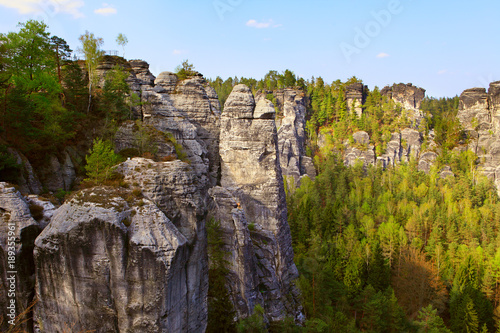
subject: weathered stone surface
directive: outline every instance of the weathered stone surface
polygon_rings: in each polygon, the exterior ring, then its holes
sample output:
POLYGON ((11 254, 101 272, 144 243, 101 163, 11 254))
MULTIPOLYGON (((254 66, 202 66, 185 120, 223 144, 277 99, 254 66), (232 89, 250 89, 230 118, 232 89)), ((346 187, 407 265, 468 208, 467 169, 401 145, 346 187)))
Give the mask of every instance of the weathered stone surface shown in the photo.
POLYGON ((98 332, 174 332, 189 331, 188 296, 188 274, 185 267, 188 257, 187 240, 170 221, 151 201, 144 199, 124 200, 131 194, 104 187, 98 187, 81 191, 56 211, 49 226, 37 237, 35 250, 36 274, 36 292, 38 300, 35 310, 35 326, 44 332, 62 332, 69 326, 75 331, 94 330, 98 332))
MULTIPOLYGON (((382 155, 377 156, 373 145, 370 145, 370 139, 368 133, 360 131, 353 134, 353 143, 345 142, 344 164, 348 166, 353 166, 358 161, 362 161, 364 166, 377 164, 384 168, 398 164, 401 162, 409 162, 412 157, 419 161, 419 169, 428 173, 430 168, 437 156, 435 152, 429 150, 425 152, 421 153, 422 143, 422 134, 416 130, 410 128, 406 128, 398 132, 392 133, 391 139, 387 144, 385 151, 382 155)), ((429 146, 434 149, 435 144, 430 140, 429 146)))
POLYGON ((132 184, 136 183, 145 197, 155 203, 183 235, 189 245, 188 257, 186 265, 186 273, 188 277, 187 294, 187 301, 188 331, 197 332, 206 328, 207 318, 206 298, 208 290, 208 270, 207 245, 205 225, 208 203, 208 194, 209 180, 206 174, 200 174, 189 164, 178 160, 169 162, 156 162, 142 158, 134 158, 119 165, 116 171, 124 175, 124 180, 132 184))
POLYGON ((451 171, 451 167, 447 166, 445 166, 440 172, 440 178, 443 179, 444 179, 451 176, 455 176, 453 172, 451 171))
POLYGON ((402 148, 401 145, 401 134, 397 132, 396 133, 392 133, 391 138, 387 145, 385 153, 381 156, 377 157, 377 162, 384 168, 391 166, 393 167, 401 161, 402 148))
MULTIPOLYGON (((105 82, 108 72, 113 69, 114 66, 119 65, 121 69, 122 69, 128 72, 132 72, 131 64, 127 62, 124 58, 119 56, 115 56, 105 55, 101 59, 96 69, 96 74, 98 78, 98 86, 104 87, 105 82)), ((85 73, 87 68, 84 68, 85 73)))
POLYGON ((488 108, 488 95, 484 88, 474 88, 465 90, 460 97, 459 109, 457 115, 457 116, 465 130, 476 130, 479 124, 485 123, 490 124, 491 122, 491 117, 488 108))
POLYGON ((423 171, 427 173, 429 172, 431 167, 437 158, 438 157, 437 153, 433 152, 426 152, 422 154, 421 154, 418 165, 418 170, 423 171))
POLYGON ((149 68, 149 64, 145 61, 141 60, 130 60, 129 63, 132 71, 135 75, 136 79, 139 80, 138 84, 145 85, 153 85, 155 80, 155 79, 154 75, 150 72, 149 68))
POLYGON ((253 118, 255 107, 254 98, 249 88, 243 85, 237 85, 226 101, 221 121, 220 147, 221 163, 221 185, 225 188, 238 200, 248 219, 255 227, 254 249, 257 257, 263 266, 259 281, 263 290, 264 308, 270 320, 281 320, 287 313, 295 315, 298 311, 294 298, 294 290, 293 281, 298 275, 293 259, 293 252, 289 227, 287 220, 286 203, 278 151, 278 139, 274 119, 253 118), (285 295, 292 295, 291 300, 287 300, 285 295))
POLYGON ((414 129, 406 128, 401 131, 401 137, 403 149, 402 156, 402 160, 408 162, 411 157, 418 158, 420 151, 422 143, 422 136, 420 132, 414 129))
MULTIPOLYGON (((30 305, 34 298, 35 270, 35 266, 33 260, 33 249, 35 240, 41 230, 37 222, 32 218, 28 204, 21 194, 14 188, 9 186, 7 183, 0 182, 0 302, 0 314, 4 320, 0 325, 0 329, 7 332, 7 321, 12 320, 24 311, 30 305), (10 304, 11 297, 7 296, 11 290, 15 290, 15 308, 12 316, 8 316, 11 312, 7 308, 10 304)), ((23 329, 30 330, 27 326, 23 325, 23 329)), ((22 319, 27 320, 27 316, 22 319)))
POLYGON ((382 89, 381 94, 388 97, 392 99, 397 103, 400 103, 404 108, 409 109, 420 109, 421 102, 425 96, 425 89, 414 86, 410 83, 407 84, 401 83, 395 84, 391 87, 387 86, 382 89))
POLYGON ((368 133, 364 131, 359 131, 353 134, 353 139, 355 143, 362 145, 368 145, 370 141, 370 139, 368 133))
POLYGON ((195 170, 200 174, 207 174, 210 179, 210 185, 215 186, 218 176, 218 131, 219 116, 217 112, 217 105, 213 107, 206 92, 211 90, 205 88, 206 82, 197 76, 180 82, 175 93, 169 94, 164 90, 154 90, 159 86, 144 89, 142 93, 142 100, 146 102, 142 110, 144 123, 162 132, 171 133, 178 143, 183 146, 188 159, 195 170))
POLYGON ((120 153, 126 150, 133 150, 137 155, 147 151, 152 153, 159 159, 175 159, 177 157, 174 145, 161 133, 155 129, 143 124, 141 129, 135 121, 125 121, 117 131, 114 138, 115 152, 120 153))
POLYGON ((215 185, 218 177, 220 160, 219 155, 220 107, 219 102, 214 91, 202 77, 197 76, 181 81, 176 88, 176 93, 171 95, 172 103, 175 108, 181 112, 185 112, 189 120, 196 128, 196 132, 198 139, 202 141, 203 145, 207 152, 208 166, 208 172, 210 176, 211 186, 215 185))
POLYGON ((284 177, 292 177, 297 186, 301 176, 306 175, 313 179, 317 175, 311 158, 305 156, 306 135, 305 131, 306 119, 306 97, 303 92, 292 89, 283 89, 278 92, 276 100, 280 101, 283 116, 278 131, 278 142, 279 156, 282 172, 284 177))
POLYGON ((19 173, 18 182, 19 186, 22 193, 28 193, 39 194, 43 191, 42 185, 30 162, 23 154, 12 148, 8 148, 8 152, 15 157, 18 165, 22 165, 20 175, 19 173))
POLYGON ((362 106, 365 101, 365 86, 361 83, 352 83, 346 87, 346 101, 348 110, 356 112, 357 116, 361 118, 362 112, 362 106))
POLYGON ((346 148, 344 156, 344 164, 350 166, 355 165, 357 161, 362 161, 364 166, 374 165, 376 161, 376 157, 375 150, 373 145, 369 145, 365 147, 357 146, 352 146, 346 143, 346 148))
POLYGON ((67 150, 65 150, 61 155, 50 155, 48 158, 48 163, 38 170, 39 174, 39 178, 44 187, 48 190, 54 192, 61 190, 68 191, 71 189, 76 177, 75 167, 67 150))
POLYGON ((474 88, 465 90, 460 96, 459 110, 457 116, 461 124, 466 131, 470 140, 467 148, 474 152, 479 158, 481 172, 494 182, 500 194, 500 152, 500 141, 498 137, 500 133, 500 81, 491 83, 488 92, 483 88, 474 88))
POLYGON ((155 79, 154 84, 160 86, 164 88, 166 92, 170 93, 174 91, 176 87, 178 80, 178 76, 174 73, 170 72, 166 71, 168 72, 163 72, 159 74, 157 78, 155 79))
POLYGON ((252 93, 249 87, 243 84, 239 84, 234 87, 231 93, 230 98, 227 99, 224 106, 224 111, 225 117, 231 117, 237 119, 253 119, 253 114, 256 104, 252 93))
POLYGON ((263 299, 261 294, 258 289, 259 281, 259 277, 257 273, 258 267, 258 261, 254 251, 253 244, 248 226, 249 223, 246 217, 244 210, 239 207, 237 200, 229 191, 224 188, 217 186, 208 191, 213 200, 210 207, 211 215, 216 221, 220 221, 221 230, 223 234, 225 257, 229 264, 227 278, 230 289, 230 297, 239 318, 244 318, 252 314, 253 309, 256 304, 263 304, 263 299))
POLYGON ((29 195, 26 197, 26 201, 30 207, 32 217, 36 220, 39 225, 41 229, 44 229, 49 223, 57 207, 51 202, 36 195, 29 195))

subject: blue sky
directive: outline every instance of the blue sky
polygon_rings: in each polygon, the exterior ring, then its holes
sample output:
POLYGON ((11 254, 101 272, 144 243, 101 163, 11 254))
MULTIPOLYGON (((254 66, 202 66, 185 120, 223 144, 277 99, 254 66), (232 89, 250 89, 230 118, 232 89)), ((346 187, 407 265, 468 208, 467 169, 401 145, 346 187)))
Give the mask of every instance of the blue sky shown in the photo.
POLYGON ((74 50, 79 46, 78 37, 87 30, 104 39, 104 50, 122 50, 114 41, 119 32, 125 34, 129 41, 124 53, 127 59, 142 59, 150 63, 150 70, 156 75, 163 71, 171 71, 186 58, 206 77, 230 76, 262 78, 269 70, 283 71, 288 68, 306 79, 321 76, 327 83, 338 79, 345 80, 354 75, 362 79, 371 88, 401 82, 410 82, 427 90, 428 96, 451 97, 470 87, 487 87, 490 81, 500 80, 500 68, 498 64, 500 29, 498 17, 500 13, 500 2, 496 0, 463 1, 459 0, 312 0, 308 1, 256 0, 145 0, 141 1, 39 0, 0 0, 0 32, 17 31, 17 23, 33 18, 42 19, 48 24, 51 33, 65 39, 74 50))

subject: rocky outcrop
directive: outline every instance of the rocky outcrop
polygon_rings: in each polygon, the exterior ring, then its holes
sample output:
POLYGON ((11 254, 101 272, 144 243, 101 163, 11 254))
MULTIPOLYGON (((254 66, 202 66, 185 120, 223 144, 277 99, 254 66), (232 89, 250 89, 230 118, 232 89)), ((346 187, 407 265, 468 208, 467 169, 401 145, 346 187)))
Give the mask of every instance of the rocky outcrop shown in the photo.
POLYGON ((388 97, 388 98, 401 105, 405 109, 405 113, 406 117, 411 120, 412 127, 418 130, 420 125, 425 118, 425 115, 420 110, 421 103, 425 96, 425 89, 413 86, 411 83, 406 84, 400 83, 392 86, 386 86, 381 90, 381 94, 388 97))
POLYGON ((147 103, 142 108, 143 122, 147 125, 151 126, 162 132, 170 133, 185 150, 188 159, 195 170, 200 174, 207 174, 210 180, 209 185, 215 186, 219 172, 218 147, 220 114, 218 100, 214 105, 213 91, 201 77, 194 77, 178 82, 174 92, 165 82, 166 78, 172 78, 171 73, 163 73, 157 78, 155 87, 143 86, 141 99, 147 103))
POLYGON ((398 132, 392 133, 391 138, 386 144, 385 149, 383 154, 377 156, 375 146, 371 144, 369 134, 363 131, 358 131, 352 135, 352 140, 344 143, 345 149, 343 155, 345 165, 352 166, 361 161, 365 167, 369 165, 378 165, 384 168, 393 167, 402 162, 408 162, 412 159, 418 160, 418 169, 425 172, 429 172, 437 157, 435 145, 431 139, 426 150, 422 152, 422 147, 423 141, 421 133, 414 129, 406 128, 398 132))
POLYGON ((492 120, 489 108, 488 95, 485 88, 471 88, 473 89, 468 89, 463 92, 460 97, 459 108, 457 116, 464 129, 472 136, 477 136, 477 129, 489 129, 491 125, 492 120))
POLYGON ((213 201, 210 210, 213 219, 220 222, 220 228, 223 233, 224 248, 222 250, 226 253, 225 258, 228 263, 228 273, 226 277, 230 291, 230 297, 236 312, 239 318, 244 318, 251 314, 255 305, 264 303, 264 299, 259 289, 258 261, 254 249, 248 220, 244 211, 238 204, 238 200, 226 189, 218 186, 211 189, 209 193, 213 201))
POLYGON ((115 152, 127 157, 139 156, 148 153, 160 160, 172 160, 178 158, 174 145, 165 134, 149 126, 141 124, 140 122, 126 121, 120 126, 115 135, 114 140, 115 152))
POLYGON ((414 86, 410 83, 407 84, 401 83, 391 86, 387 86, 382 89, 381 92, 382 95, 387 96, 397 103, 399 103, 406 109, 420 109, 421 102, 425 96, 425 89, 414 86))
POLYGON ((16 160, 17 164, 21 166, 20 171, 16 179, 22 193, 27 193, 40 194, 43 189, 42 185, 29 160, 21 153, 14 149, 8 147, 8 151, 16 160))
POLYGON ((55 192, 62 190, 66 191, 70 191, 76 178, 75 166, 67 149, 61 154, 48 156, 48 162, 38 170, 40 180, 45 188, 50 191, 55 192))
POLYGON ((186 264, 186 272, 189 282, 187 286, 187 298, 188 332, 198 332, 206 326, 207 317, 206 298, 208 290, 208 265, 206 232, 205 227, 208 204, 208 194, 209 180, 206 174, 200 174, 187 163, 178 160, 170 162, 154 162, 150 160, 141 158, 135 158, 122 163, 116 171, 122 173, 127 181, 132 184, 137 183, 144 196, 156 204, 159 208, 169 219, 186 239, 189 246, 188 257, 186 264))
POLYGON ((366 96, 365 92, 366 88, 362 83, 352 83, 346 87, 346 101, 347 109, 352 112, 356 112, 357 116, 361 117, 363 111, 362 107, 365 101, 365 96, 366 96))
POLYGON ((155 80, 155 78, 153 74, 149 71, 149 64, 146 62, 142 60, 130 60, 129 63, 131 70, 131 71, 135 77, 135 78, 139 84, 144 85, 153 85, 155 80))
POLYGON ((219 155, 220 107, 218 99, 214 89, 200 76, 193 77, 179 82, 176 88, 175 94, 171 95, 173 106, 178 110, 185 113, 191 123, 195 126, 198 139, 202 141, 203 145, 207 152, 208 166, 208 172, 210 176, 210 185, 215 186, 218 177, 220 160, 219 155))
POLYGON ((20 326, 30 333, 31 329, 31 323, 28 319, 29 313, 22 314, 30 305, 34 299, 35 267, 33 260, 33 250, 35 239, 41 231, 39 224, 32 218, 29 205, 23 197, 14 187, 10 187, 7 183, 0 183, 0 302, 0 314, 4 321, 0 325, 3 331, 7 331, 8 322, 27 322, 20 326), (15 318, 19 316, 19 321, 15 318))
POLYGON ((472 150, 479 158, 481 172, 494 182, 500 194, 500 141, 498 137, 500 133, 500 81, 491 83, 487 93, 484 88, 474 88, 465 90, 460 96, 459 108, 457 116, 461 124, 468 135, 469 139, 468 149, 472 150))
MULTIPOLYGON (((281 108, 283 116, 280 120, 280 125, 278 131, 278 146, 279 158, 282 171, 283 177, 294 181, 295 185, 299 185, 301 177, 306 175, 314 180, 316 172, 311 158, 305 155, 306 138, 306 134, 305 130, 306 120, 306 97, 304 92, 299 91, 292 89, 285 89, 278 91, 276 99, 281 101, 281 108)), ((267 103, 269 107, 269 101, 262 102, 258 103, 267 103)), ((262 95, 261 100, 266 101, 262 95)), ((258 106, 256 110, 262 109, 258 106)))
POLYGON ((189 301, 189 274, 186 268, 189 256, 186 239, 166 216, 149 199, 136 197, 132 193, 105 187, 98 187, 79 192, 56 211, 49 226, 37 238, 34 252, 36 265, 36 292, 38 300, 35 310, 35 327, 44 332, 62 332, 70 328, 75 331, 118 332, 173 332, 190 331, 189 301))
MULTIPOLYGON (((271 321, 283 319, 287 314, 298 314, 293 281, 299 274, 293 261, 293 252, 289 227, 287 221, 286 203, 278 151, 278 140, 274 117, 274 107, 263 99, 256 105, 251 91, 246 85, 236 85, 226 101, 221 121, 220 147, 221 163, 221 186, 227 190, 245 213, 245 217, 252 226, 253 231, 251 235, 258 268, 253 279, 258 281, 264 304, 265 313, 271 321)), ((235 239, 228 239, 225 244, 235 244, 235 239)), ((236 234, 227 229, 224 234, 236 234)), ((247 309, 252 310, 251 304, 245 304, 247 309)), ((250 287, 247 293, 251 295, 253 291, 250 287)), ((231 225, 231 221, 223 223, 231 225)), ((233 295, 234 300, 239 295, 233 295)))

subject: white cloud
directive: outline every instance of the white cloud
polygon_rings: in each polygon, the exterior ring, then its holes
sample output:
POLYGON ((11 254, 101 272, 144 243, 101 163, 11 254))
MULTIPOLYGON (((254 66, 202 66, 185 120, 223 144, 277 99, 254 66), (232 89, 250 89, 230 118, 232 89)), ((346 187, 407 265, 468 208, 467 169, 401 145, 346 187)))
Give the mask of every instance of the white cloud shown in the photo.
POLYGON ((172 54, 177 55, 179 55, 187 53, 185 50, 175 49, 174 49, 172 53, 172 54))
POLYGON ((390 55, 384 52, 382 52, 378 54, 377 57, 378 58, 385 58, 390 56, 390 55))
POLYGON ((64 13, 72 15, 75 18, 79 18, 84 16, 79 9, 85 5, 83 0, 9 0, 0 0, 0 6, 15 9, 21 14, 44 14, 48 16, 54 16, 60 13, 64 13))
POLYGON ((437 72, 439 73, 437 74, 442 75, 447 73, 447 70, 441 70, 437 72))
POLYGON ((273 20, 271 19, 266 22, 259 22, 253 19, 250 19, 250 20, 246 22, 246 26, 247 26, 259 29, 266 28, 275 28, 280 27, 283 25, 281 24, 274 24, 273 20))
POLYGON ((106 3, 103 3, 101 8, 94 10, 94 13, 105 16, 112 15, 117 13, 117 9, 106 3))

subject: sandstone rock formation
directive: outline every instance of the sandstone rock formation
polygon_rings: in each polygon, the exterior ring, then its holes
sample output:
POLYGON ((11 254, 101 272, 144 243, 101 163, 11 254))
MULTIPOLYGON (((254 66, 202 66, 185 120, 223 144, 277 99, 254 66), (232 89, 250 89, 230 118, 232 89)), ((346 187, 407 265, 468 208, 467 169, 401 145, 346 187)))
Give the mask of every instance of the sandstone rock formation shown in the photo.
POLYGON ((38 170, 40 181, 47 190, 54 192, 61 190, 68 191, 71 189, 76 176, 75 166, 69 153, 66 148, 60 155, 50 155, 48 158, 48 163, 38 170))
POLYGON ((406 84, 401 83, 395 84, 391 87, 387 86, 382 89, 381 92, 382 95, 387 96, 396 102, 401 104, 405 109, 420 109, 421 102, 425 96, 425 89, 413 86, 411 83, 406 84))
POLYGON ((189 283, 186 265, 188 258, 187 240, 161 211, 150 200, 133 197, 129 193, 109 188, 99 187, 81 191, 56 211, 49 226, 37 238, 34 252, 36 265, 36 292, 38 300, 35 310, 35 327, 44 332, 62 332, 70 328, 75 331, 94 330, 98 332, 174 332, 189 331, 189 283))
POLYGON ((365 101, 365 86, 361 83, 353 83, 346 87, 346 101, 348 110, 356 112, 357 116, 361 118, 362 112, 362 106, 365 101))
MULTIPOLYGON (((33 250, 35 239, 41 231, 39 224, 32 218, 28 204, 21 194, 14 188, 5 183, 0 182, 0 294, 0 311, 3 321, 0 325, 0 329, 7 332, 8 323, 6 322, 14 319, 28 308, 34 299, 35 267, 33 260, 33 250), (12 299, 14 302, 15 310, 13 313, 9 308, 12 299), (13 290, 16 295, 13 297, 8 296, 13 290), (14 316, 9 316, 12 312, 14 316)), ((21 327, 29 331, 30 322, 28 321, 21 327)), ((27 315, 21 319, 26 320, 27 315)))
MULTIPOLYGON (((280 125, 277 133, 278 137, 278 149, 283 178, 292 177, 295 185, 299 185, 301 177, 306 175, 312 179, 317 175, 311 158, 307 156, 305 152, 306 142, 306 134, 305 130, 306 120, 306 98, 305 93, 294 89, 284 89, 278 91, 276 99, 280 103, 283 116, 280 120, 280 125)), ((257 98, 262 98, 265 96, 260 96, 257 98)))
POLYGON ((437 157, 437 153, 433 150, 435 146, 431 140, 428 148, 423 152, 421 151, 423 142, 422 134, 414 129, 406 128, 398 132, 392 133, 390 141, 387 143, 385 151, 382 155, 377 156, 375 148, 370 142, 369 134, 363 131, 359 131, 353 134, 353 142, 345 141, 345 150, 343 156, 345 165, 352 166, 361 161, 365 167, 369 165, 379 165, 384 168, 391 167, 402 162, 409 162, 412 158, 418 161, 418 169, 428 173, 437 157))
POLYGON ((161 160, 166 159, 174 159, 178 157, 173 144, 164 134, 151 127, 132 121, 125 121, 116 132, 114 139, 115 152, 128 157, 128 155, 133 156, 141 155, 147 152, 153 154, 156 158, 161 160))
MULTIPOLYGON (((149 65, 141 60, 126 61, 119 57, 106 57, 97 70, 101 83, 116 63, 129 72, 128 83, 140 101, 133 114, 141 122, 127 121, 119 128, 114 140, 117 151, 133 150, 143 152, 154 146, 155 160, 137 157, 129 159, 118 166, 115 171, 123 176, 122 187, 94 187, 76 192, 59 208, 35 196, 24 198, 12 188, 0 184, 0 216, 7 222, 15 218, 18 226, 17 257, 23 268, 17 301, 21 310, 36 296, 38 300, 34 313, 34 330, 40 332, 84 331, 109 332, 204 332, 207 325, 208 262, 205 224, 210 216, 221 221, 229 264, 228 287, 239 319, 251 315, 256 304, 262 304, 268 321, 280 320, 289 315, 300 316, 299 296, 293 281, 299 274, 294 264, 282 174, 287 174, 297 185, 303 175, 316 176, 311 159, 305 156, 305 96, 296 90, 286 89, 279 93, 283 114, 279 137, 275 122, 275 108, 271 102, 263 98, 256 102, 249 88, 242 85, 236 86, 228 99, 222 117, 217 94, 199 74, 180 81, 174 73, 163 72, 156 79, 149 70, 149 65)), ((25 165, 23 189, 26 193, 39 193, 45 188, 50 191, 70 190, 83 156, 73 148, 68 148, 59 154, 47 157, 48 163, 36 172, 25 165)), ((5 239, 0 238, 1 252, 5 256, 5 239)))
POLYGON ((406 110, 408 119, 411 119, 413 128, 418 129, 421 123, 425 116, 420 110, 421 103, 425 96, 425 89, 413 86, 411 83, 406 84, 400 83, 389 87, 388 85, 381 90, 381 94, 393 100, 394 102, 399 104, 406 110))
POLYGON ((20 189, 21 193, 27 193, 40 194, 42 191, 42 185, 29 160, 22 154, 15 149, 9 148, 8 151, 11 155, 15 157, 17 164, 22 166, 20 173, 18 177, 18 182, 20 189))
POLYGON ((194 77, 179 82, 175 87, 175 91, 172 91, 172 80, 166 78, 172 78, 171 73, 164 73, 159 75, 154 87, 143 86, 141 100, 148 103, 142 107, 143 120, 145 124, 153 127, 162 132, 171 133, 177 142, 183 146, 192 166, 201 174, 208 173, 211 187, 216 184, 219 172, 218 147, 220 113, 218 100, 214 99, 214 90, 200 77, 194 77))
POLYGON ((239 318, 244 318, 251 314, 255 305, 264 303, 264 299, 259 289, 258 262, 255 252, 248 220, 244 211, 241 207, 238 207, 238 200, 226 189, 218 186, 210 189, 209 193, 212 198, 213 202, 210 208, 211 213, 211 217, 220 222, 220 226, 223 233, 223 238, 225 245, 223 250, 226 254, 225 258, 229 263, 227 268, 229 271, 226 278, 229 282, 231 299, 235 310, 239 318))
MULTIPOLYGON (((267 315, 271 321, 283 319, 286 314, 298 314, 293 281, 299 275, 293 260, 293 252, 289 227, 287 222, 286 203, 278 151, 278 140, 274 117, 274 108, 269 102, 262 99, 257 105, 249 88, 244 85, 236 85, 226 101, 221 121, 220 147, 221 165, 221 184, 237 201, 243 211, 247 220, 253 225, 251 236, 254 246, 254 250, 259 269, 254 274, 254 281, 258 281, 264 303, 263 305, 267 315), (292 300, 287 300, 286 295, 290 295, 292 300)), ((243 294, 253 295, 252 284, 248 283, 249 288, 243 294)), ((235 231, 225 230, 226 235, 235 235, 235 231)), ((240 228, 233 220, 232 230, 240 228)), ((234 244, 235 239, 228 239, 226 244, 234 244)), ((231 221, 226 221, 223 225, 231 226, 231 221)), ((252 311, 251 303, 245 306, 252 311)), ((239 270, 246 269, 237 265, 239 270)), ((242 298, 234 295, 234 299, 242 298)), ((254 300, 249 296, 250 303, 254 300)))
POLYGON ((485 88, 474 88, 465 90, 460 96, 459 110, 457 116, 460 122, 470 139, 468 149, 472 150, 479 158, 481 172, 494 182, 500 194, 500 142, 497 137, 500 133, 500 81, 490 83, 490 85, 487 93, 485 88))

